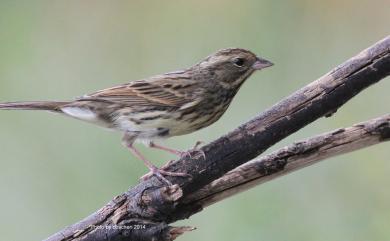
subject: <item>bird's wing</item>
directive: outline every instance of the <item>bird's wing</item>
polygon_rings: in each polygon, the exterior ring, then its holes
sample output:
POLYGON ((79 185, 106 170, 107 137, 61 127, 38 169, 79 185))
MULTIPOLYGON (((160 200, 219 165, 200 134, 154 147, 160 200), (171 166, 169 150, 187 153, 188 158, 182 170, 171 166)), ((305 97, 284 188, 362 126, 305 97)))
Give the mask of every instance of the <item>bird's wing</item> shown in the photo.
POLYGON ((131 106, 136 105, 142 106, 149 105, 169 106, 181 108, 183 107, 189 106, 196 101, 195 97, 191 93, 190 88, 196 84, 187 77, 181 77, 176 75, 164 74, 166 75, 157 76, 150 79, 133 81, 129 83, 99 91, 82 97, 81 100, 95 99, 116 102, 131 106))

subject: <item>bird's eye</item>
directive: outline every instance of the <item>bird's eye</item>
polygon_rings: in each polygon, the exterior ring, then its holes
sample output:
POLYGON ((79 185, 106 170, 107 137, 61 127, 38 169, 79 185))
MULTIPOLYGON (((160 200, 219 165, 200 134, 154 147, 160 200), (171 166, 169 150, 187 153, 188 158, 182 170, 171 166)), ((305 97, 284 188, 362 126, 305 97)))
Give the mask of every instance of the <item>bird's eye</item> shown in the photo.
POLYGON ((237 58, 233 59, 233 64, 239 67, 243 67, 245 62, 246 61, 242 58, 237 58))

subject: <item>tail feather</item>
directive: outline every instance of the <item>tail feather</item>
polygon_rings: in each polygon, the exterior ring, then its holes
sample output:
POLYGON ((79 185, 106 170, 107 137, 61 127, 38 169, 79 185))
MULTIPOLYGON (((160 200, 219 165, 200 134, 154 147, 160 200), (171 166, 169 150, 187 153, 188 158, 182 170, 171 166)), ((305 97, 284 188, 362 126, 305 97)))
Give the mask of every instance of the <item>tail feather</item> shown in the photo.
POLYGON ((64 105, 70 103, 68 102, 47 101, 32 101, 30 102, 10 102, 0 103, 0 110, 44 110, 56 112, 61 112, 61 108, 60 107, 64 105))

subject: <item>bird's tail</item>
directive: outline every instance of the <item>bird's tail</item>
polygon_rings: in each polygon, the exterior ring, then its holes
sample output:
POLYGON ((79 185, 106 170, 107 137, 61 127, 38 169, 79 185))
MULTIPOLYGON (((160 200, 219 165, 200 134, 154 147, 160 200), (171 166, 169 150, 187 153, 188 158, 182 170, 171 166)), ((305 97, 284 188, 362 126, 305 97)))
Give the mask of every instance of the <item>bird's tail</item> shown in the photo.
POLYGON ((0 110, 43 110, 55 112, 62 112, 60 107, 64 105, 70 103, 68 102, 47 101, 33 101, 29 102, 10 102, 0 103, 0 110))

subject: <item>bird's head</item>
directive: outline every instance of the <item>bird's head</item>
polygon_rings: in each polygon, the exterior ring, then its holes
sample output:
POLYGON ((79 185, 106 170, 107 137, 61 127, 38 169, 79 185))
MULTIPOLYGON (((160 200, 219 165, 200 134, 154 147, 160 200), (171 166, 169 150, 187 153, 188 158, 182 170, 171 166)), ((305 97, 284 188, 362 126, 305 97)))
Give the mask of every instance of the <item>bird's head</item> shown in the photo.
POLYGON ((213 54, 209 56, 198 64, 198 65, 203 72, 211 75, 213 80, 218 82, 225 88, 236 88, 240 86, 254 71, 269 67, 273 65, 269 60, 264 59, 257 56, 253 53, 247 50, 239 48, 229 48, 220 50, 213 54))

